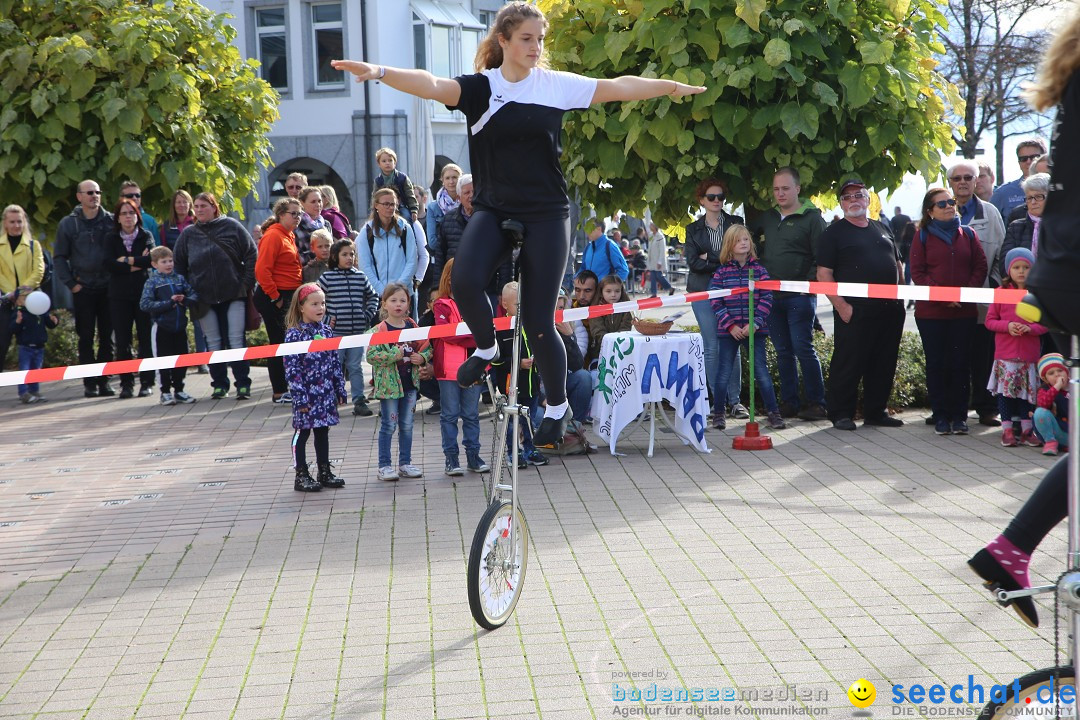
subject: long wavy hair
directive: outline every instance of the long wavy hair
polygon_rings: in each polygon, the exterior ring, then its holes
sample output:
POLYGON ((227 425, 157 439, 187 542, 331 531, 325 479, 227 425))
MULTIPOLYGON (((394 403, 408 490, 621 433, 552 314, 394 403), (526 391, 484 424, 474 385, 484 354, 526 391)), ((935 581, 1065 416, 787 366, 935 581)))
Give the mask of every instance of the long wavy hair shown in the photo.
MULTIPOLYGON (((488 34, 477 48, 474 65, 477 72, 499 67, 503 64, 503 50, 499 43, 499 37, 509 41, 517 27, 526 20, 535 19, 541 22, 545 30, 548 28, 548 21, 542 12, 533 4, 517 0, 505 5, 499 10, 488 34)), ((541 55, 538 66, 547 67, 545 55, 541 55)))
POLYGON ((176 212, 175 201, 177 197, 184 197, 188 203, 188 209, 186 219, 190 222, 194 222, 193 205, 193 199, 189 192, 183 189, 179 189, 173 195, 169 215, 169 222, 170 226, 178 226, 181 219, 176 212))
POLYGON ((1080 4, 1073 3, 1072 13, 1055 35, 1041 62, 1036 82, 1025 90, 1024 96, 1035 109, 1043 111, 1058 104, 1072 75, 1080 68, 1080 4))

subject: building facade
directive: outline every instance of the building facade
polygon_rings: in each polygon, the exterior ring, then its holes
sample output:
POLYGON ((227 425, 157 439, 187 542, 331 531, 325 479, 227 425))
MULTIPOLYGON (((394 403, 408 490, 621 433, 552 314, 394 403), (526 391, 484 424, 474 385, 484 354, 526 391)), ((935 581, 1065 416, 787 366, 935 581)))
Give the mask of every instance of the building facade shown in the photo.
POLYGON ((406 68, 422 68, 447 78, 472 71, 475 50, 504 0, 203 0, 209 9, 232 16, 236 44, 243 56, 260 61, 260 74, 281 95, 280 116, 270 135, 272 163, 257 186, 257 195, 243 200, 247 225, 265 218, 276 200, 285 195, 284 180, 292 172, 305 172, 311 184, 334 186, 343 212, 359 224, 368 213, 371 184, 378 171, 373 153, 383 146, 393 147, 399 158, 398 167, 419 185, 436 186, 436 173, 449 161, 469 170, 465 116, 432 102, 419 100, 377 82, 358 84, 331 67, 332 59, 347 58, 406 68))

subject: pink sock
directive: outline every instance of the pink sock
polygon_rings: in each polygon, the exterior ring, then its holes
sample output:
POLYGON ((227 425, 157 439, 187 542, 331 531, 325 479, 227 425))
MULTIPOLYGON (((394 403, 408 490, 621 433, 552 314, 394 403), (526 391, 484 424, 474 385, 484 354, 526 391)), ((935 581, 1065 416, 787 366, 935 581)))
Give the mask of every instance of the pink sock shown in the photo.
POLYGON ((1023 433, 1027 433, 1032 431, 1033 427, 1033 420, 1029 419, 1021 419, 1021 429, 1023 433))
POLYGON ((1013 422, 1010 420, 1002 419, 1001 423, 1003 430, 1011 430, 1013 427, 1013 422))
POLYGON ((1022 588, 1027 588, 1031 586, 1028 574, 1028 569, 1030 561, 1030 555, 1019 549, 1003 535, 999 535, 994 541, 987 545, 987 549, 1001 566, 1012 575, 1022 588))

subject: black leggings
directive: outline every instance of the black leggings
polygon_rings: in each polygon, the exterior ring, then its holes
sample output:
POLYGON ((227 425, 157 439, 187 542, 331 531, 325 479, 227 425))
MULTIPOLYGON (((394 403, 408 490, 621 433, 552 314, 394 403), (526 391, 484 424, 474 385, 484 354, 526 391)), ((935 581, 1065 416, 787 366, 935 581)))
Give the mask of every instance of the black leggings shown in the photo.
MULTIPOLYGON (((569 218, 524 222, 526 234, 519 260, 524 288, 528 292, 520 299, 523 323, 550 405, 559 405, 566 401, 566 361, 565 348, 554 327, 554 315, 569 248, 569 218)), ((512 246, 500 229, 501 216, 487 210, 477 210, 470 219, 457 250, 452 276, 453 295, 463 319, 470 326, 478 348, 486 348, 495 345, 492 309, 485 290, 498 267, 510 257, 512 246)))
POLYGON ((1067 516, 1068 503, 1067 476, 1067 465, 1068 455, 1064 455, 1047 473, 1042 481, 1004 531, 1005 537, 1024 553, 1032 554, 1044 537, 1062 520, 1067 516))
POLYGON ((329 427, 317 427, 312 429, 299 429, 294 433, 293 442, 294 467, 299 468, 306 466, 306 446, 309 435, 314 434, 314 444, 317 464, 329 464, 329 427))

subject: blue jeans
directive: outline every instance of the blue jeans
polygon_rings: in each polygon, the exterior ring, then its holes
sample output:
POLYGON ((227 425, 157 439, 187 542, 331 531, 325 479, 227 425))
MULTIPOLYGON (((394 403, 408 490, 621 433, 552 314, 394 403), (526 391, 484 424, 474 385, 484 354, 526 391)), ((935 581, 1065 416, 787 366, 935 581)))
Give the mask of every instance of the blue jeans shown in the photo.
POLYGON ((462 422, 463 444, 467 453, 480 453, 479 403, 481 392, 481 385, 475 385, 468 388, 461 388, 455 380, 439 380, 441 413, 440 420, 443 454, 456 457, 458 453, 457 435, 459 417, 462 422))
POLYGON ((416 390, 409 390, 400 398, 380 400, 381 412, 378 444, 379 468, 392 466, 391 455, 391 444, 395 428, 399 430, 399 466, 411 463, 411 455, 414 420, 414 411, 416 400, 416 390))
MULTIPOLYGON (((718 375, 717 352, 718 333, 717 328, 717 318, 711 307, 709 300, 690 303, 698 323, 703 341, 706 374, 710 397, 715 401, 715 380, 718 375)), ((741 364, 737 350, 736 358, 728 381, 725 401, 727 405, 733 405, 740 402, 741 385, 741 364)))
POLYGON ((364 347, 338 349, 338 355, 340 363, 347 371, 351 386, 351 397, 354 404, 364 398, 364 380, 362 364, 364 355, 364 347))
POLYGON ((1068 447, 1068 436, 1067 431, 1049 409, 1043 408, 1036 408, 1034 412, 1033 421, 1036 432, 1044 442, 1055 441, 1063 448, 1068 447))
POLYGON ((665 290, 671 290, 672 286, 661 271, 653 269, 649 271, 649 276, 650 296, 657 296, 658 285, 665 290))
POLYGON ((592 374, 587 370, 582 369, 568 374, 567 381, 567 398, 575 421, 581 422, 590 416, 593 385, 592 374))
MULTIPOLYGON (((246 346, 244 333, 246 310, 246 300, 237 299, 213 305, 199 321, 206 339, 207 349, 211 351, 226 349, 238 349, 246 346)), ((229 362, 237 388, 250 388, 251 384, 248 360, 229 362)), ((224 363, 209 364, 212 386, 218 388, 229 389, 228 373, 224 363)))
POLYGON ((195 348, 195 352, 207 352, 207 342, 199 321, 195 319, 192 319, 195 348))
MULTIPOLYGON (((754 373, 759 392, 769 413, 778 411, 776 398, 766 359, 766 345, 767 335, 763 333, 754 333, 754 373)), ((728 382, 739 357, 738 352, 741 345, 749 348, 749 338, 737 342, 728 332, 718 338, 718 360, 719 370, 716 382, 717 387, 721 387, 728 382)), ((714 413, 723 414, 723 407, 714 401, 714 413)))
POLYGON ((776 350, 780 382, 781 402, 800 408, 799 377, 796 361, 801 368, 807 405, 826 405, 822 369, 812 341, 816 302, 816 295, 795 295, 778 298, 774 292, 772 309, 768 319, 769 335, 776 350))
MULTIPOLYGON (((44 357, 44 348, 36 348, 22 345, 18 345, 18 367, 19 371, 30 370, 42 369, 44 357)), ((39 383, 31 383, 27 385, 19 384, 17 390, 19 397, 28 392, 36 394, 39 390, 39 383)))

